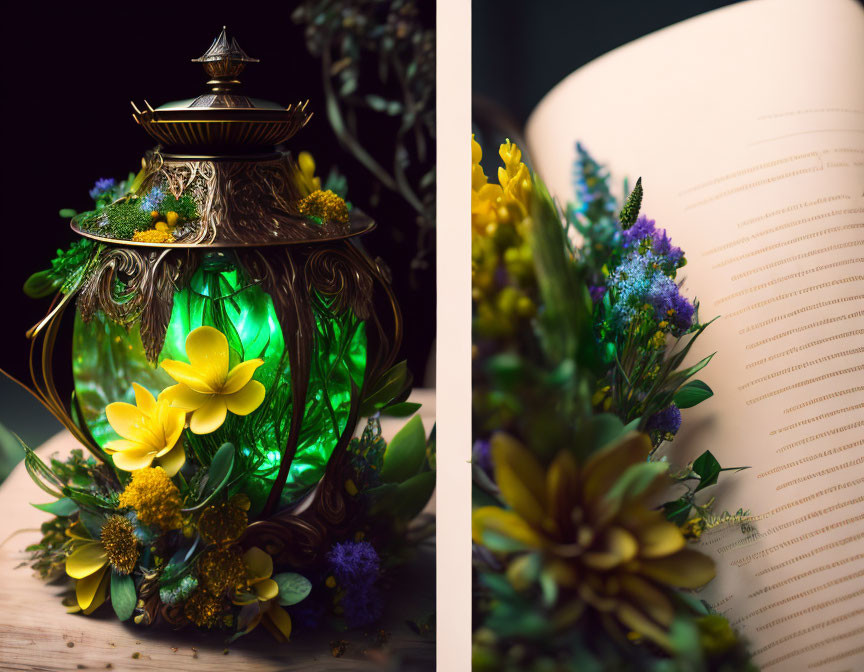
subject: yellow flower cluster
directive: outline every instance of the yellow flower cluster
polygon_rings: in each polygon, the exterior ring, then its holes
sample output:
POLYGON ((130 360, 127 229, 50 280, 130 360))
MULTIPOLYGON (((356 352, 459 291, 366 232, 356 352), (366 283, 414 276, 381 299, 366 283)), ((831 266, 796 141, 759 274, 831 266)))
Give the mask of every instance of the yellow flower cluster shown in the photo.
POLYGON ((182 504, 180 492, 162 467, 147 467, 132 472, 132 479, 119 498, 119 506, 133 508, 139 520, 146 525, 156 525, 164 531, 179 529, 183 526, 180 510, 182 504))
POLYGON ((349 214, 347 206, 344 200, 331 190, 324 191, 317 189, 305 197, 299 202, 298 207, 300 214, 309 217, 316 217, 325 221, 335 221, 343 224, 348 222, 349 214))
POLYGON ((520 322, 534 315, 537 307, 533 298, 535 281, 532 253, 528 239, 533 188, 533 181, 529 170, 522 160, 521 150, 510 140, 500 146, 499 155, 504 163, 498 170, 498 184, 490 183, 481 167, 482 149, 472 137, 472 295, 475 305, 475 328, 481 337, 500 338, 510 336, 518 330, 520 322))
POLYGON ((168 232, 156 229, 149 229, 151 230, 138 231, 133 234, 132 242, 159 243, 171 243, 175 242, 174 236, 168 232))
POLYGON ((108 423, 121 438, 107 442, 104 448, 119 469, 133 472, 150 467, 155 459, 170 478, 176 474, 185 462, 185 453, 180 439, 188 418, 189 429, 196 434, 210 434, 223 424, 229 411, 234 414, 244 416, 256 410, 263 401, 266 392, 263 384, 252 379, 254 373, 264 362, 260 359, 252 359, 229 366, 230 353, 227 338, 217 329, 205 325, 190 332, 186 340, 186 353, 190 363, 166 359, 160 365, 178 383, 163 390, 156 399, 147 389, 133 382, 136 405, 116 401, 105 408, 108 423))

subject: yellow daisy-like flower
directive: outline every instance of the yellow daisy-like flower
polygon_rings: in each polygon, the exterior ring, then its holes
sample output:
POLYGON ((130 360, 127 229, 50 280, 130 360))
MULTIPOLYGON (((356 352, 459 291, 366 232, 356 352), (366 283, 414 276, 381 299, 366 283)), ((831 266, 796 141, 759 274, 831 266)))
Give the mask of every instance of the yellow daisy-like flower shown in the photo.
POLYGON ((133 471, 131 481, 119 496, 119 506, 133 508, 140 521, 146 525, 156 525, 165 531, 182 528, 182 520, 180 512, 182 501, 179 489, 170 479, 165 470, 159 467, 153 468, 149 467, 133 471))
POLYGON ((646 462, 652 446, 649 437, 634 432, 617 443, 595 452, 581 465, 567 449, 562 449, 547 467, 515 439, 500 433, 491 440, 497 485, 508 508, 489 506, 477 508, 471 517, 474 542, 505 553, 523 553, 509 563, 507 575, 517 590, 530 585, 530 554, 537 554, 558 585, 568 591, 572 606, 571 618, 587 607, 596 610, 612 625, 611 617, 627 630, 632 630, 666 648, 671 646, 668 632, 675 614, 670 588, 700 588, 716 574, 711 558, 686 547, 686 540, 679 528, 650 506, 651 498, 670 482, 662 464, 646 462))
POLYGON ((238 605, 243 605, 248 613, 244 615, 249 622, 243 624, 245 632, 249 632, 262 622, 269 631, 280 641, 287 641, 290 637, 292 625, 290 616, 276 601, 279 591, 279 586, 271 577, 273 570, 273 562, 271 556, 258 547, 251 547, 242 557, 246 568, 246 580, 238 588, 232 601, 238 605))
POLYGON ((150 466, 155 459, 169 476, 174 476, 185 462, 185 452, 179 439, 185 425, 185 412, 178 408, 173 408, 167 400, 157 401, 150 392, 137 383, 133 383, 136 405, 120 402, 109 404, 105 410, 109 425, 123 438, 107 442, 104 450, 113 457, 115 466, 125 471, 133 471, 150 466))
POLYGON ((159 398, 170 403, 173 408, 191 412, 190 430, 198 435, 210 433, 222 426, 228 411, 244 417, 258 408, 264 399, 265 389, 261 383, 252 379, 255 370, 264 363, 262 359, 254 359, 242 362, 229 369, 229 346, 226 338, 217 328, 202 326, 192 331, 187 337, 185 345, 189 363, 165 359, 160 366, 178 383, 162 391, 159 398))
POLYGON ((84 613, 89 615, 105 601, 110 577, 108 569, 112 568, 119 573, 128 574, 133 571, 139 555, 137 539, 131 522, 123 516, 116 515, 111 517, 103 524, 99 541, 93 539, 81 523, 77 522, 68 529, 66 533, 73 541, 73 551, 66 559, 66 573, 76 580, 76 598, 78 606, 84 613))

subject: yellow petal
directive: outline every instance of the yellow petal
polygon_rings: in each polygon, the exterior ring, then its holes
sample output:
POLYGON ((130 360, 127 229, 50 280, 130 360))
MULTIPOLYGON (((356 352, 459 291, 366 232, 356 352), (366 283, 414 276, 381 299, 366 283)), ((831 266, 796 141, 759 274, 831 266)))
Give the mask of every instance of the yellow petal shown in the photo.
POLYGON ((221 394, 232 394, 239 391, 251 380, 255 370, 263 364, 263 360, 259 359, 253 359, 248 361, 242 362, 233 367, 228 374, 227 379, 221 390, 221 394))
POLYGON ((669 650, 671 647, 671 642, 665 630, 660 627, 649 618, 638 610, 633 605, 623 602, 618 607, 616 614, 619 620, 627 627, 646 637, 665 649, 669 650))
POLYGON ((618 578, 621 589, 636 605, 656 622, 665 627, 669 627, 674 619, 675 611, 671 602, 662 591, 656 588, 652 583, 633 574, 621 573, 618 578))
POLYGON ((147 467, 151 465, 156 453, 152 450, 147 448, 136 448, 119 452, 115 452, 112 457, 115 465, 120 469, 126 471, 135 471, 147 467))
POLYGON ((594 453, 587 459, 583 472, 583 479, 584 487, 583 500, 587 502, 600 500, 610 489, 613 483, 617 480, 627 467, 647 459, 652 447, 650 439, 647 435, 635 432, 631 432, 619 441, 594 453))
POLYGON ((203 406, 212 395, 207 393, 196 392, 182 382, 164 389, 159 396, 159 400, 166 400, 174 407, 189 411, 195 410, 203 406))
POLYGON ((78 580, 76 584, 76 598, 79 605, 83 610, 87 610, 93 603, 108 567, 103 566, 100 571, 96 571, 78 580))
POLYGON ((228 410, 237 415, 245 416, 257 409, 263 401, 266 391, 263 384, 257 381, 251 380, 240 390, 232 394, 228 394, 223 397, 227 406, 228 410))
POLYGON ((189 364, 174 360, 166 359, 161 362, 160 366, 173 378, 179 383, 184 384, 193 390, 201 393, 212 394, 216 391, 208 374, 208 371, 194 368, 189 364))
POLYGON ((191 431, 196 434, 205 434, 213 432, 223 424, 227 414, 227 408, 225 398, 219 395, 215 395, 203 405, 203 406, 192 413, 190 424, 191 431))
POLYGON ((290 616, 282 607, 272 602, 270 607, 265 614, 266 620, 274 626, 279 633, 284 637, 285 641, 289 640, 292 630, 292 624, 290 616))
POLYGON ((158 463, 165 471, 169 477, 173 477, 182 467, 185 462, 185 452, 182 443, 177 443, 173 448, 163 455, 156 458, 158 463))
MULTIPOLYGON (((640 555, 645 558, 656 558, 673 554, 684 548, 686 541, 678 526, 664 520, 658 520, 655 524, 647 525, 636 530, 640 545, 640 555)), ((659 518, 663 515, 657 512, 659 518)))
POLYGON ((156 407, 156 401, 152 394, 147 389, 140 385, 133 382, 132 384, 135 394, 136 405, 141 412, 147 416, 152 416, 156 407))
MULTIPOLYGON (((81 545, 72 552, 66 559, 66 571, 69 576, 73 578, 80 579, 90 576, 106 565, 108 561, 106 552, 99 542, 91 541, 81 545)), ((81 606, 86 609, 86 604, 81 606)), ((96 586, 92 586, 95 592, 96 586)))
POLYGON ((472 536, 475 542, 482 544, 487 543, 484 537, 487 532, 491 532, 506 539, 523 548, 539 548, 543 546, 544 542, 543 538, 515 512, 491 506, 477 508, 472 515, 472 536))
POLYGON ((543 468, 533 455, 515 439, 503 433, 496 433, 491 440, 491 449, 495 470, 496 480, 504 500, 529 524, 539 526, 544 518, 545 484, 545 476, 543 468))
POLYGON ((208 380, 212 383, 223 384, 227 378, 229 367, 229 348, 227 339, 221 331, 209 326, 203 326, 194 330, 186 337, 186 353, 192 367, 201 372, 206 372, 208 380))
POLYGON ((578 474, 578 466, 574 457, 569 450, 561 450, 550 465, 546 475, 546 491, 547 509, 560 534, 568 538, 572 536, 573 526, 572 515, 577 499, 579 489, 578 474))
POLYGON ((584 564, 594 569, 603 570, 609 570, 634 558, 639 548, 636 538, 627 531, 619 527, 611 527, 603 532, 599 545, 592 547, 590 551, 585 553, 582 558, 584 564))
POLYGON ((157 405, 156 414, 157 422, 162 435, 160 444, 159 456, 173 448, 180 436, 185 426, 186 414, 185 410, 178 408, 173 408, 167 400, 163 400, 157 405))
POLYGON ((260 601, 267 601, 276 597, 280 591, 277 583, 272 579, 268 578, 254 583, 252 587, 260 601))
POLYGON ((676 587, 696 589, 706 584, 715 577, 715 567, 713 561, 707 556, 697 551, 689 549, 685 549, 673 555, 655 559, 644 560, 639 563, 638 572, 661 583, 676 587))
POLYGON ((114 402, 106 406, 105 411, 108 422, 117 434, 126 439, 135 440, 139 440, 140 434, 140 426, 145 423, 146 419, 142 413, 136 406, 123 402, 114 402))
POLYGON ((146 448, 148 447, 136 441, 131 441, 124 439, 120 439, 116 440, 112 440, 105 443, 104 449, 109 455, 120 452, 148 449, 146 448))
POLYGON ((250 577, 254 579, 261 579, 268 578, 272 575, 273 567, 273 562, 271 556, 261 549, 257 547, 252 547, 243 554, 243 559, 250 577))
POLYGON ((106 567, 98 586, 96 593, 89 607, 83 610, 83 615, 90 615, 104 603, 107 598, 109 589, 111 572, 108 567, 106 567))

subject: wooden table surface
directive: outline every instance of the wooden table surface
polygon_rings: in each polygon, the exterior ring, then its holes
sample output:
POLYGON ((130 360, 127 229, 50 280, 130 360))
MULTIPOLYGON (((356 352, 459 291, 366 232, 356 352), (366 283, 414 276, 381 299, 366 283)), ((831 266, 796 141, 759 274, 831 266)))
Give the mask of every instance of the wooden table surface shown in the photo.
MULTIPOLYGON (((226 647, 224 633, 202 633, 190 628, 178 631, 162 626, 147 628, 117 621, 109 605, 92 615, 67 614, 61 602, 62 586, 46 584, 25 563, 29 558, 23 549, 40 538, 39 525, 50 516, 29 505, 51 499, 32 482, 21 463, 0 488, 0 670, 230 670, 234 671, 307 670, 311 672, 367 670, 434 671, 435 647, 433 636, 416 636, 405 621, 427 618, 435 609, 435 575, 434 544, 423 545, 413 559, 396 574, 383 621, 372 631, 323 632, 294 638, 288 644, 278 645, 262 627, 226 647), (333 657, 330 643, 339 640, 348 642, 344 656, 333 657), (379 627, 390 635, 383 647, 376 636, 379 627)), ((43 457, 56 453, 63 455, 77 445, 71 435, 62 431, 36 451, 43 457)), ((434 390, 415 390, 411 400, 423 403, 421 414, 428 434, 435 417, 434 390)), ((390 438, 405 421, 388 419, 381 422, 384 436, 390 438)), ((434 513, 434 497, 426 512, 434 513)))

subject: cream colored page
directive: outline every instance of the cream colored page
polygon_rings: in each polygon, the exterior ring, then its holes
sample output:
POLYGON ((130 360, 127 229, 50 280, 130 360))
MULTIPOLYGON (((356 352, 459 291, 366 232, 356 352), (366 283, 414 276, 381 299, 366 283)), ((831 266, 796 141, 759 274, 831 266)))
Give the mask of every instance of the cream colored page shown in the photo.
POLYGON ((643 208, 687 253, 685 293, 700 298, 702 319, 722 315, 697 342, 698 356, 718 352, 700 376, 715 390, 715 398, 684 412, 684 429, 669 448, 686 460, 709 448, 724 466, 750 465, 749 471, 724 478, 717 491, 721 507, 750 509, 756 518, 754 534, 743 534, 739 526, 705 534, 703 546, 717 558, 718 578, 703 595, 745 633, 763 670, 864 670, 864 111, 864 11, 852 0, 754 0, 682 23, 623 47, 574 73, 547 96, 529 121, 527 135, 533 163, 562 203, 570 199, 574 140, 582 140, 597 159, 610 165, 614 185, 625 175, 642 176, 646 192, 643 208))

